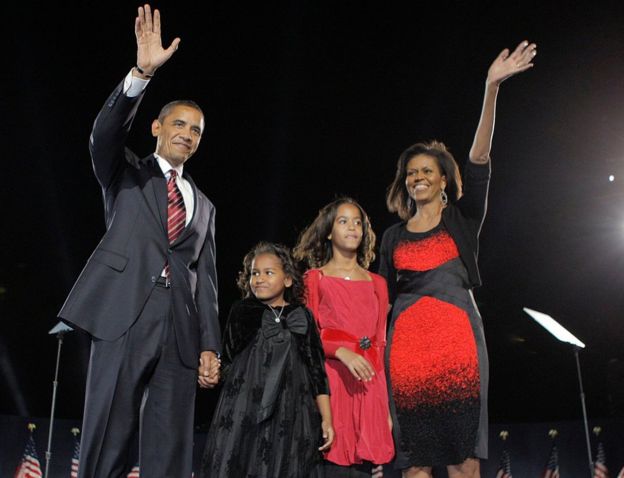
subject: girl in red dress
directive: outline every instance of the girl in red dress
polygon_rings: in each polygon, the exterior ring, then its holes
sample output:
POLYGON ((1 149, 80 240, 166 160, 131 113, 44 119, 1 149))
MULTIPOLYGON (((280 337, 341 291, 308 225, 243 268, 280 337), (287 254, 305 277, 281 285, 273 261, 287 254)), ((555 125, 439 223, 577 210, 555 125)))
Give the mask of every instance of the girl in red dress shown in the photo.
POLYGON ((386 319, 388 308, 388 295, 385 279, 366 270, 374 257, 375 236, 366 213, 355 201, 349 198, 341 198, 322 208, 314 221, 302 234, 294 253, 296 259, 306 263, 310 268, 304 277, 307 293, 307 306, 311 309, 319 327, 326 359, 326 368, 331 392, 330 399, 336 437, 333 446, 325 455, 326 476, 339 477, 382 476, 382 465, 391 461, 394 455, 386 380, 383 360, 386 341, 386 319))

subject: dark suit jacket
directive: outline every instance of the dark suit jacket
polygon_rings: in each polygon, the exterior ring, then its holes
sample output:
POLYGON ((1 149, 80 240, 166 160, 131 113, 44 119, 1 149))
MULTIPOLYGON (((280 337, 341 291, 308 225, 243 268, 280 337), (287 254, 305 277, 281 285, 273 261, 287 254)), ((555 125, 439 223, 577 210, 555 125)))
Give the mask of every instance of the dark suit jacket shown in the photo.
POLYGON ((167 193, 166 180, 153 154, 142 160, 124 146, 142 95, 129 99, 122 91, 122 82, 110 96, 95 121, 90 140, 90 149, 95 175, 102 189, 105 209, 106 232, 88 261, 59 313, 59 317, 85 330, 98 339, 113 340, 125 333, 138 317, 167 261, 170 265, 172 288, 172 301, 175 333, 181 358, 186 366, 197 367, 200 350, 220 351, 220 333, 217 312, 217 286, 214 232, 215 208, 185 172, 184 177, 192 186, 195 202, 192 220, 173 244, 169 245, 167 233, 167 193))

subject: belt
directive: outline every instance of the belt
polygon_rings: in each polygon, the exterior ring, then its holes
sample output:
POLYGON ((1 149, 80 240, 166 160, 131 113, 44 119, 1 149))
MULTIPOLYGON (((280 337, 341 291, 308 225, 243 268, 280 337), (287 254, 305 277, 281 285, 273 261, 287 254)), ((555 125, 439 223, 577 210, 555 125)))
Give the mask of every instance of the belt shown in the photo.
POLYGON ((381 346, 377 343, 376 336, 370 337, 365 336, 360 338, 353 335, 345 331, 337 329, 321 329, 320 334, 322 340, 340 344, 346 348, 361 355, 368 360, 376 371, 380 371, 383 366, 382 360, 380 356, 381 346))
POLYGON ((161 276, 158 276, 154 282, 156 286, 162 287, 165 288, 169 288, 171 287, 171 283, 169 279, 165 277, 161 276))

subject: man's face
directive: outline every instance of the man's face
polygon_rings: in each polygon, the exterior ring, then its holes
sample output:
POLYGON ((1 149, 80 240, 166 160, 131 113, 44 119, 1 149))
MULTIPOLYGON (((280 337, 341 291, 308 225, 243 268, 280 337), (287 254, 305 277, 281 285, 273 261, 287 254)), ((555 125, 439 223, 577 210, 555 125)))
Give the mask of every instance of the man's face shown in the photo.
POLYGON ((204 127, 204 119, 202 113, 196 109, 189 106, 181 105, 176 105, 171 110, 164 118, 162 123, 158 120, 154 120, 152 124, 152 135, 157 138, 156 153, 164 159, 168 161, 172 166, 178 166, 182 164, 194 154, 199 144, 204 127))

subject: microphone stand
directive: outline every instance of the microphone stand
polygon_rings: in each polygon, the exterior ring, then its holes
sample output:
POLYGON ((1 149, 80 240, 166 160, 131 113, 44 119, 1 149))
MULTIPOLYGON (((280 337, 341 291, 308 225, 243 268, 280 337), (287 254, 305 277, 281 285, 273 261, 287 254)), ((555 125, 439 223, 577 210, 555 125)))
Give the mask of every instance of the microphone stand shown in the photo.
POLYGON ((48 332, 50 334, 56 334, 58 343, 54 378, 53 383, 49 430, 48 436, 47 449, 45 453, 45 458, 46 462, 45 467, 44 478, 48 478, 49 474, 49 467, 52 454, 51 450, 54 422, 54 418, 56 402, 56 397, 58 385, 58 378, 62 345, 64 334, 69 331, 74 330, 60 321, 55 327, 48 332))

